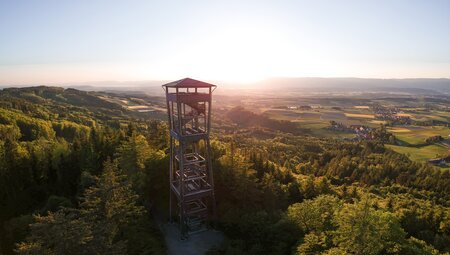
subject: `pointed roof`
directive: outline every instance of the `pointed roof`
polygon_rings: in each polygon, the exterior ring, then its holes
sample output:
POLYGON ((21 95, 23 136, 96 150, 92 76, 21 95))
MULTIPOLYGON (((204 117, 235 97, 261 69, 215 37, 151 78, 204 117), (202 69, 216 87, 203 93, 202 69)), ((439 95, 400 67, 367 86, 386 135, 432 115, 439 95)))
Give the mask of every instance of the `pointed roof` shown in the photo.
POLYGON ((204 82, 189 78, 185 78, 180 80, 175 81, 162 85, 164 87, 183 88, 203 88, 216 87, 216 85, 204 82))

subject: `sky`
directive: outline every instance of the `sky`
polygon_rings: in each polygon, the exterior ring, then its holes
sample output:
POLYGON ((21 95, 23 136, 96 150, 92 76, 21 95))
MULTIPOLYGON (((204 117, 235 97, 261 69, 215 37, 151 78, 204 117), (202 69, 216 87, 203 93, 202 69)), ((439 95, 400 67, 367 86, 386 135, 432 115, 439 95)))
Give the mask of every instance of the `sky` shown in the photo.
POLYGON ((367 0, 255 1, 247 0, 171 1, 131 0, 127 1, 99 0, 0 0, 0 85, 17 85, 116 81, 173 80, 188 77, 199 79, 243 82, 260 80, 271 77, 344 77, 379 78, 450 78, 450 0, 367 0))

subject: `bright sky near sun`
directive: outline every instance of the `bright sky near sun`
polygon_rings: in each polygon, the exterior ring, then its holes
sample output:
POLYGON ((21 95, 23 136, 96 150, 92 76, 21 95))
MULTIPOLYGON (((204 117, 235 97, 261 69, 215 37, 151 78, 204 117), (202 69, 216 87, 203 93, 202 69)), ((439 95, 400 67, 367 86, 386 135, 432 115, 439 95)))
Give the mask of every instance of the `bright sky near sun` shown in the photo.
POLYGON ((271 77, 365 77, 388 78, 423 77, 450 77, 450 1, 426 0, 362 0, 260 1, 195 1, 154 1, 40 0, 0 0, 0 85, 60 83, 100 81, 126 81, 164 79, 168 80, 189 77, 201 79, 235 81, 251 81, 271 77))

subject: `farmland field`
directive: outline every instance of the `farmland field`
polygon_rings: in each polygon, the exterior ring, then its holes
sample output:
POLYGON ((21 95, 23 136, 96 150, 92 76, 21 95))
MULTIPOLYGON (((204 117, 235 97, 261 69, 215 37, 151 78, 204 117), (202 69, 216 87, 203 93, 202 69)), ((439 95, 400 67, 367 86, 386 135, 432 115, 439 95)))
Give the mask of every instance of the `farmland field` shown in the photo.
POLYGON ((442 145, 438 144, 432 144, 434 145, 430 145, 421 147, 411 147, 392 145, 384 145, 387 147, 399 153, 407 155, 411 160, 419 162, 425 162, 429 159, 434 158, 441 157, 449 154, 448 148, 442 145))
POLYGON ((352 118, 359 118, 374 119, 375 117, 374 115, 368 114, 361 114, 349 113, 345 113, 346 116, 352 118))
POLYGON ((387 131, 395 136, 398 142, 398 145, 385 145, 399 153, 405 154, 412 160, 420 162, 426 162, 432 158, 450 155, 449 148, 440 143, 430 144, 425 143, 427 138, 435 136, 442 136, 446 141, 450 141, 450 128, 441 124, 450 123, 450 112, 422 107, 422 104, 415 101, 386 99, 370 101, 366 101, 367 105, 358 100, 331 100, 327 102, 319 98, 315 100, 308 97, 303 103, 302 107, 296 105, 296 101, 283 101, 277 102, 277 108, 266 107, 267 101, 262 101, 254 100, 248 105, 255 109, 261 109, 260 112, 272 119, 281 120, 286 120, 298 123, 301 128, 308 129, 311 135, 322 137, 338 139, 351 138, 355 137, 355 132, 339 131, 330 129, 330 122, 333 121, 347 126, 354 125, 362 125, 377 129, 380 125, 387 125, 387 131), (423 123, 431 121, 439 121, 440 125, 421 126, 412 124, 404 125, 392 125, 388 120, 377 117, 371 106, 375 102, 388 108, 397 109, 391 116, 409 118, 413 121, 417 121, 423 123), (279 107, 287 102, 286 108, 279 107), (404 106, 397 108, 400 103, 404 106))
POLYGON ((401 126, 399 127, 390 127, 387 129, 391 132, 400 140, 411 145, 415 145, 424 144, 426 139, 430 137, 439 135, 443 137, 444 139, 448 139, 450 134, 450 128, 442 126, 423 127, 415 126, 401 126))

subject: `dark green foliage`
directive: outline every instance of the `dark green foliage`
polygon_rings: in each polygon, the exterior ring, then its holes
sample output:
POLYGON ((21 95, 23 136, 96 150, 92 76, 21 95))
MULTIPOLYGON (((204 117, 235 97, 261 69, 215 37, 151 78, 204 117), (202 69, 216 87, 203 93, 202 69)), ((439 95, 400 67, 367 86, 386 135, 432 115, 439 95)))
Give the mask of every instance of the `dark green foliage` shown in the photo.
POLYGON ((127 241, 127 254, 138 255, 157 255, 166 253, 166 249, 164 241, 159 229, 153 221, 149 217, 140 217, 136 223, 126 228, 124 232, 124 236, 127 241))
POLYGON ((12 218, 7 221, 5 221, 3 225, 0 229, 0 236, 3 238, 0 238, 0 248, 7 254, 15 248, 15 243, 24 240, 29 233, 30 229, 29 230, 29 225, 33 223, 33 215, 23 215, 18 217, 12 218))
POLYGON ((444 138, 442 136, 438 135, 439 136, 434 136, 426 138, 425 141, 427 144, 431 144, 439 142, 444 140, 444 138))
MULTIPOLYGON (((256 140, 251 133, 243 133, 221 138, 229 144, 213 143, 216 189, 218 198, 219 218, 222 228, 231 240, 226 244, 226 248, 216 251, 222 254, 259 254, 263 249, 265 254, 290 254, 292 249, 301 254, 321 253, 332 254, 436 254, 438 249, 442 252, 448 252, 448 227, 435 226, 447 226, 449 209, 449 172, 412 162, 404 156, 385 149, 381 143, 366 142, 360 143, 348 143, 311 137, 302 137, 280 134, 270 138, 256 140), (307 199, 322 200, 321 194, 333 194, 338 196, 333 206, 321 201, 308 206, 313 214, 303 216, 304 219, 328 222, 308 229, 299 226, 290 233, 296 233, 296 241, 286 237, 279 239, 271 234, 277 232, 275 227, 282 217, 287 205, 307 199), (346 232, 347 225, 356 219, 365 220, 359 213, 366 210, 371 217, 360 223, 370 229, 360 228, 364 232, 378 233, 367 236, 358 246, 358 238, 352 239, 350 232, 346 232), (418 209, 412 209, 416 206, 405 202, 424 204, 424 202, 441 204, 434 207, 426 207, 422 210, 427 213, 407 222, 404 213, 408 215, 418 209), (376 194, 383 201, 375 202, 369 207, 352 207, 355 200, 363 199, 368 192, 376 194), (354 218, 334 217, 336 213, 341 212, 340 203, 345 203, 345 216, 355 212, 354 218), (275 250, 271 244, 272 239, 291 248, 275 250), (258 218, 261 223, 252 225, 251 222, 258 218), (422 243, 413 238, 426 240, 422 243), (431 213, 438 216, 429 217, 431 213), (298 241, 298 247, 293 246, 298 241), (402 196, 409 193, 409 197, 402 196), (388 231, 381 235, 382 231, 388 231)), ((296 211, 304 213, 309 211, 303 208, 296 211)), ((309 205, 308 200, 300 204, 309 205)))
POLYGON ((285 132, 296 133, 300 130, 295 123, 288 121, 284 121, 274 120, 267 117, 263 115, 259 115, 247 110, 239 106, 232 109, 227 113, 227 117, 231 119, 234 122, 238 124, 242 127, 259 126, 281 131, 285 132))
POLYGON ((26 241, 19 244, 17 250, 19 254, 159 254, 165 250, 159 239, 153 239, 155 229, 143 214, 145 209, 137 204, 137 196, 132 189, 131 185, 117 167, 117 164, 106 160, 102 175, 98 179, 95 184, 85 190, 83 199, 79 208, 71 209, 63 208, 54 213, 49 212, 47 216, 35 216, 35 222, 31 226, 31 234, 27 237, 26 241))
POLYGON ((55 212, 60 209, 62 208, 60 207, 68 208, 73 207, 73 205, 71 201, 65 197, 62 197, 53 195, 49 197, 46 204, 42 210, 43 213, 50 212, 55 212))
MULTIPOLYGON (((216 224, 227 236, 226 242, 209 253, 216 254, 432 254, 450 252, 450 172, 410 161, 407 157, 386 149, 383 144, 397 142, 382 127, 373 131, 374 141, 354 143, 309 136, 294 123, 273 120, 238 107, 228 112, 224 110, 214 117, 215 128, 212 144, 212 153, 218 216, 216 224)), ((163 212, 167 210, 168 192, 168 135, 166 123, 155 120, 141 119, 136 115, 105 99, 107 95, 60 88, 37 87, 20 89, 8 89, 0 92, 0 228, 1 252, 11 254, 15 243, 22 243, 19 248, 22 254, 37 254, 44 251, 55 254, 161 254, 166 251, 159 231, 141 205, 149 208, 156 207, 163 212), (40 214, 33 223, 32 214, 40 214)))
MULTIPOLYGON (((125 133, 129 123, 138 123, 136 131, 146 136, 152 147, 162 149, 167 145, 166 140, 160 136, 166 133, 165 126, 156 121, 150 126, 147 122, 134 119, 134 115, 124 109, 120 105, 107 101, 94 93, 61 88, 35 87, 36 88, 6 89, 0 92, 0 243, 1 253, 11 254, 14 243, 22 242, 28 228, 16 227, 12 220, 21 215, 36 213, 44 215, 39 219, 47 224, 67 224, 67 232, 78 231, 74 223, 79 217, 73 210, 78 210, 80 205, 79 197, 95 186, 96 178, 103 173, 104 162, 109 158, 113 158, 117 155, 116 151, 128 138, 125 133), (60 207, 74 207, 71 211, 59 212, 60 207)), ((127 231, 135 242, 134 254, 139 254, 137 246, 150 251, 163 251, 160 240, 154 238, 158 232, 150 221, 143 221, 143 227, 154 232, 142 232, 145 237, 141 240, 131 231, 127 231), (147 240, 154 248, 142 244, 147 240)), ((130 178, 136 175, 130 168, 130 178)))

